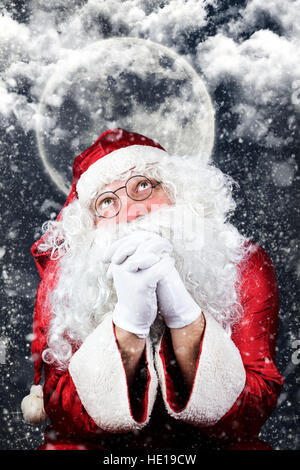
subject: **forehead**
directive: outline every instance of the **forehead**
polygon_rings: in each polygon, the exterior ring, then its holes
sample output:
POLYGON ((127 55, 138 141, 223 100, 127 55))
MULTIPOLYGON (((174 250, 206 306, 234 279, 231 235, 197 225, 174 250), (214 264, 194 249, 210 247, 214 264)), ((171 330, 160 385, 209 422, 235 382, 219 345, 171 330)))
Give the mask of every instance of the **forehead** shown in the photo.
POLYGON ((121 174, 117 179, 104 185, 99 186, 99 187, 96 194, 94 199, 100 194, 103 192, 108 191, 113 191, 119 188, 120 187, 125 185, 129 177, 134 176, 135 173, 133 168, 129 172, 125 172, 125 175, 121 174))
POLYGON ((124 186, 128 178, 124 178, 126 177, 115 180, 112 182, 100 187, 97 192, 97 194, 100 194, 102 192, 109 191, 113 191, 121 186, 124 186))

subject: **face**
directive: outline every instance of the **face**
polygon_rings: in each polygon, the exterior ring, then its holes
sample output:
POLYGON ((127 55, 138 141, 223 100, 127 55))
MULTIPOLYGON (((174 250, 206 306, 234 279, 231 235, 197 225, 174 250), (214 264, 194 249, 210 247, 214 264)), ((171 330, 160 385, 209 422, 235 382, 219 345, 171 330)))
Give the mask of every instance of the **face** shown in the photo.
MULTIPOLYGON (((90 209, 94 215, 94 223, 96 227, 105 226, 122 222, 129 222, 140 216, 146 215, 152 211, 157 210, 163 206, 172 204, 171 200, 160 184, 153 188, 150 196, 146 199, 137 201, 132 199, 128 196, 124 187, 128 178, 118 180, 101 188, 96 196, 91 202, 90 209), (116 193, 121 202, 121 208, 117 216, 111 218, 99 217, 96 215, 95 208, 95 203, 101 201, 101 207, 105 209, 106 208, 113 204, 112 195, 111 193, 105 194, 99 198, 104 192, 114 192, 118 190, 116 193)), ((147 180, 141 178, 137 180, 137 184, 134 189, 138 192, 139 197, 143 198, 147 191, 149 191, 149 184, 147 180)), ((148 178, 154 187, 159 182, 152 178, 148 178)))

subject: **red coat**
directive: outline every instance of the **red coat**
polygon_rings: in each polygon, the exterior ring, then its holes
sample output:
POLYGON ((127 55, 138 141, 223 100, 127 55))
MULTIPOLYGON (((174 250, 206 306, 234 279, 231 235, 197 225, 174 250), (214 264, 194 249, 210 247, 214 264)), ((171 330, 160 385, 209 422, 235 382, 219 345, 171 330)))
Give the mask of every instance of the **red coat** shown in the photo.
MULTIPOLYGON (((113 450, 120 449, 173 450, 187 448, 191 450, 233 448, 269 448, 257 439, 261 428, 274 409, 284 381, 274 363, 277 332, 279 306, 277 284, 273 266, 265 250, 251 242, 253 251, 249 258, 240 262, 240 301, 244 310, 243 318, 234 327, 230 335, 209 315, 204 312, 206 323, 191 393, 187 396, 182 386, 182 379, 176 362, 168 328, 155 344, 147 338, 145 353, 132 390, 128 391, 125 372, 110 313, 72 356, 68 370, 62 371, 45 363, 44 406, 51 423, 46 429, 45 442, 39 449, 98 449, 113 450)), ((51 314, 45 300, 46 292, 54 287, 57 277, 56 262, 45 263, 45 254, 35 257, 41 276, 36 303, 32 352, 36 362, 36 384, 40 379, 42 365, 41 352, 46 344, 47 330, 51 314)))

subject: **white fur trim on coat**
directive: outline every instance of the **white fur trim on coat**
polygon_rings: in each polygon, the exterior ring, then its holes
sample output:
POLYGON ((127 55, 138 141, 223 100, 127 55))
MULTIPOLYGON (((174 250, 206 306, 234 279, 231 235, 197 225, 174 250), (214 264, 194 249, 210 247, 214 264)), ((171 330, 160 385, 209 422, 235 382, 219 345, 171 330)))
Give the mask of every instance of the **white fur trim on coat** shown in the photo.
POLYGON ((76 187, 77 194, 80 202, 84 205, 90 202, 97 192, 102 186, 111 182, 121 175, 121 173, 126 172, 141 162, 150 163, 160 162, 164 158, 168 157, 168 153, 156 147, 143 145, 133 145, 127 147, 121 148, 110 153, 101 158, 91 165, 80 177, 76 187))
POLYGON ((166 377, 163 363, 159 354, 161 342, 161 339, 155 349, 155 362, 164 401, 167 410, 170 415, 175 418, 200 427, 210 426, 218 422, 227 412, 233 405, 244 388, 246 377, 244 366, 239 352, 230 337, 216 320, 212 316, 205 314, 206 322, 205 330, 200 357, 192 390, 187 404, 181 411, 177 412, 169 405, 167 398, 166 377))
POLYGON ((158 382, 153 362, 152 346, 149 339, 146 340, 146 358, 150 380, 148 391, 147 410, 146 421, 138 422, 132 417, 126 374, 119 349, 115 337, 112 316, 108 315, 98 327, 89 335, 81 346, 72 357, 69 366, 69 371, 83 405, 96 424, 103 430, 114 433, 131 431, 143 428, 149 421, 156 396, 158 382))

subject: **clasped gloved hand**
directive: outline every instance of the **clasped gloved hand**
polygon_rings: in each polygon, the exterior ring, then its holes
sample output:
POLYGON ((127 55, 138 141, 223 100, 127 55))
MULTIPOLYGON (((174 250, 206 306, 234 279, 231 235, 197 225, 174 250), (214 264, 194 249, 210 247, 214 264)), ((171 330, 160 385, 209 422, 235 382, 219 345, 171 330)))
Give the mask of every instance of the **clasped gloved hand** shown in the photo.
POLYGON ((201 310, 186 289, 175 266, 175 260, 170 254, 173 248, 169 240, 151 232, 137 231, 120 239, 112 244, 103 255, 103 262, 111 263, 107 272, 108 277, 113 278, 118 297, 118 302, 112 317, 116 325, 133 332, 142 337, 147 336, 151 325, 155 319, 158 307, 168 328, 181 328, 191 323, 200 316, 201 310))

